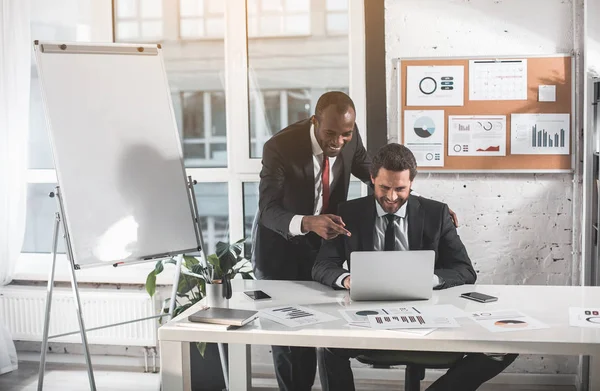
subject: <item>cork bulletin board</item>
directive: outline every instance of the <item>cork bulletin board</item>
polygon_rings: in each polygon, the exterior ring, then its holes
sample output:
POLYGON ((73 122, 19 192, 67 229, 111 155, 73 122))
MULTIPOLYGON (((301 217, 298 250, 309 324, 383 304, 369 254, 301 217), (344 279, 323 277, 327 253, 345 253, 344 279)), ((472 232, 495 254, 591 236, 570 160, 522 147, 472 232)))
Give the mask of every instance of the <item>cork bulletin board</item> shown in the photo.
MULTIPOLYGON (((442 109, 444 126, 443 166, 439 167, 426 166, 419 164, 420 171, 435 172, 572 172, 574 94, 573 75, 574 68, 572 55, 553 55, 551 56, 531 56, 454 58, 417 59, 411 58, 399 59, 395 61, 398 86, 398 102, 399 109, 398 140, 412 149, 405 137, 410 128, 405 130, 405 115, 408 122, 411 114, 422 110, 434 110, 441 115, 442 109), (482 156, 470 156, 449 154, 449 148, 460 148, 455 143, 449 144, 449 116, 504 116, 505 156, 482 156), (526 60, 526 93, 523 79, 521 89, 521 98, 516 100, 504 98, 497 100, 491 95, 484 100, 475 100, 470 89, 470 64, 478 65, 487 62, 511 62, 512 59, 526 60), (560 114, 569 127, 566 135, 554 134, 547 137, 544 130, 543 147, 547 139, 550 146, 557 141, 564 142, 560 137, 567 138, 567 147, 562 149, 562 154, 544 154, 540 148, 530 155, 527 149, 518 154, 511 144, 511 115, 524 113, 539 114, 560 114), (448 105, 444 105, 445 100, 439 100, 440 105, 419 105, 419 101, 407 95, 411 85, 413 77, 407 77, 409 67, 416 69, 423 67, 449 67, 445 69, 461 69, 452 66, 464 67, 464 76, 455 77, 455 83, 463 83, 462 105, 455 101, 448 105), (554 98, 542 98, 541 86, 551 88, 554 98)), ((530 127, 532 135, 534 147, 536 142, 542 142, 542 132, 530 127), (536 137, 537 132, 541 138, 536 137)), ((439 88, 447 83, 441 80, 453 78, 438 78, 437 83, 430 78, 425 77, 420 80, 431 79, 432 89, 439 88)))

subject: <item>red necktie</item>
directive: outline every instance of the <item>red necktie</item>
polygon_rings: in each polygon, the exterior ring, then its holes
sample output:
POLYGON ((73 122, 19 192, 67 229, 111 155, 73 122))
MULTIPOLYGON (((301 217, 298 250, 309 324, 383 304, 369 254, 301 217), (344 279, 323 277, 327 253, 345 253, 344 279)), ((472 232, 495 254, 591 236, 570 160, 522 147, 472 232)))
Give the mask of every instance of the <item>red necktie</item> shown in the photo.
POLYGON ((322 214, 325 213, 328 207, 330 191, 329 180, 329 176, 330 172, 329 167, 329 161, 328 157, 324 154, 322 174, 323 203, 321 211, 322 214))

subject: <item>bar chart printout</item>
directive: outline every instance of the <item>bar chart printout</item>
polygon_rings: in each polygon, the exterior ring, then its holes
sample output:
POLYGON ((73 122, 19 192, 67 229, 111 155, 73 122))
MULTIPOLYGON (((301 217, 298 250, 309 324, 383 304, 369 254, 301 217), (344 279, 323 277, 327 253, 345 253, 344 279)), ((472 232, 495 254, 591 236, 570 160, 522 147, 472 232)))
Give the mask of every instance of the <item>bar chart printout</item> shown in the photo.
POLYGON ((511 154, 518 154, 567 155, 570 153, 570 114, 511 114, 511 154))

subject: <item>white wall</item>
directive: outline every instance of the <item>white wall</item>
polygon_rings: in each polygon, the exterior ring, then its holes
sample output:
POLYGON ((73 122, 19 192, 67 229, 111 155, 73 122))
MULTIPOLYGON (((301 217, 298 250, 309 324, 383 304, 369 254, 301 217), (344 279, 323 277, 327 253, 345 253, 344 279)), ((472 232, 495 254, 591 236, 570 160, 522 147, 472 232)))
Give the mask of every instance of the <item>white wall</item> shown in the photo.
MULTIPOLYGON (((461 226, 459 232, 478 273, 478 283, 511 284, 541 284, 570 285, 578 282, 579 257, 572 257, 573 203, 572 174, 469 174, 422 174, 417 177, 414 186, 424 196, 446 202, 458 214, 461 226)), ((570 53, 573 48, 573 5, 570 0, 385 0, 387 78, 388 82, 388 114, 390 126, 397 125, 396 104, 397 90, 393 81, 392 59, 400 57, 470 56, 493 55, 528 55, 562 53, 570 53)), ((508 371, 542 373, 576 373, 578 360, 573 357, 545 356, 521 356, 508 371)), ((396 135, 397 129, 390 130, 390 135, 396 135)))

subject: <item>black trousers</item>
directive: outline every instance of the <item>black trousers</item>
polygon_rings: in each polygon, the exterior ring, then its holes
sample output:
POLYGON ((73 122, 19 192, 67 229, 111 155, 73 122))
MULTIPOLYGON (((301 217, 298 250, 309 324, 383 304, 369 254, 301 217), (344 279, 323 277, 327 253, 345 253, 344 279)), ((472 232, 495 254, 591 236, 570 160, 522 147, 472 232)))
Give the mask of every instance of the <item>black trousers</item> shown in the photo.
MULTIPOLYGON (((492 357, 479 353, 467 353, 462 359, 457 361, 446 373, 426 390, 431 391, 474 391, 480 386, 500 373, 514 361, 518 355, 513 354, 497 357, 492 357)), ((323 391, 355 391, 354 381, 349 359, 369 352, 364 350, 318 348, 319 372, 323 391)))
POLYGON ((272 352, 276 376, 278 384, 280 390, 289 391, 307 391, 311 390, 315 379, 317 362, 317 353, 315 348, 301 347, 277 346, 272 346, 272 352))
MULTIPOLYGON (((317 355, 316 348, 308 347, 271 346, 275 371, 279 389, 285 391, 310 391, 314 383, 316 374, 317 362, 317 355)), ((312 281, 311 276, 312 262, 298 262, 294 280, 299 281, 312 281)), ((255 268, 255 276, 259 279, 263 280, 286 279, 264 273, 255 268)), ((306 247, 299 247, 299 251, 311 251, 305 258, 314 260, 316 256, 316 251, 306 247)))

